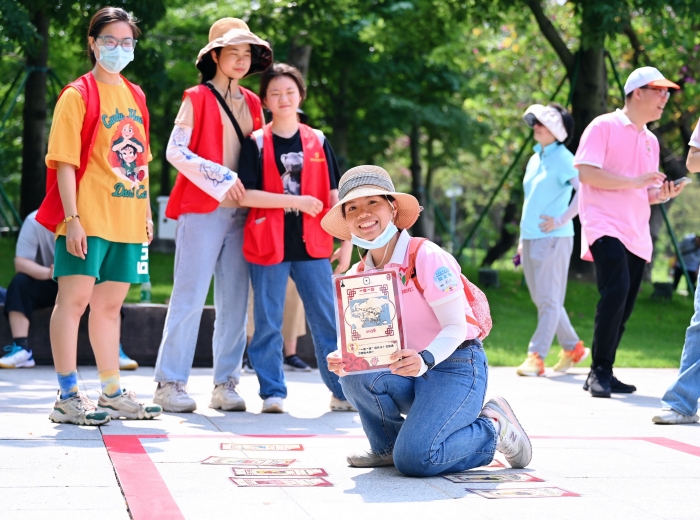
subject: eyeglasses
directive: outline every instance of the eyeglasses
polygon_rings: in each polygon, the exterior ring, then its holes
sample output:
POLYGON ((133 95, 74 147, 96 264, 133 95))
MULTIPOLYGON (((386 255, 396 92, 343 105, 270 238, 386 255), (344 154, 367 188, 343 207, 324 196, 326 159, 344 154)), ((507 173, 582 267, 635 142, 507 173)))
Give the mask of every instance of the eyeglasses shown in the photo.
POLYGON ((120 40, 112 36, 99 36, 95 39, 103 39, 104 47, 110 50, 114 50, 119 44, 123 50, 129 52, 133 52, 135 48, 136 44, 138 40, 131 38, 125 38, 120 40))
POLYGON ((666 98, 670 97, 671 93, 668 89, 654 87, 652 86, 644 86, 639 88, 642 89, 657 91, 655 92, 660 96, 666 97, 666 98))

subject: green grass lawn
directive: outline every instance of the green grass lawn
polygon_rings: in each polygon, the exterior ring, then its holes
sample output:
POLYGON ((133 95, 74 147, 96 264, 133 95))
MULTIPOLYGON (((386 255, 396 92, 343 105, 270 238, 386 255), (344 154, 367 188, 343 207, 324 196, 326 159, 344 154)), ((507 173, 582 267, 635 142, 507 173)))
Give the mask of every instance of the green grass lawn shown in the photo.
MULTIPOLYGON (((616 365, 622 367, 678 367, 686 329, 693 311, 692 298, 675 295, 671 303, 650 300, 651 284, 644 284, 618 352, 616 365)), ((528 341, 536 327, 536 310, 530 299, 521 271, 501 270, 499 274, 501 286, 497 289, 490 288, 485 291, 489 299, 494 324, 494 328, 486 341, 486 349, 492 366, 514 366, 520 364, 526 355, 528 341)), ((566 306, 572 323, 583 341, 589 346, 592 338, 593 321, 598 294, 594 284, 571 281, 568 287, 566 306)), ((171 293, 173 274, 173 254, 151 253, 151 264, 152 302, 164 303, 171 293)), ((15 243, 13 239, 0 238, 0 285, 6 287, 14 274, 13 263, 15 243)), ((127 296, 127 302, 138 302, 140 298, 140 286, 134 285, 127 296)), ((546 361, 547 366, 554 365, 560 347, 555 343, 546 361)), ((477 281, 477 267, 466 266, 465 273, 472 281, 477 281)), ((213 292, 210 288, 207 304, 211 304, 213 292)))

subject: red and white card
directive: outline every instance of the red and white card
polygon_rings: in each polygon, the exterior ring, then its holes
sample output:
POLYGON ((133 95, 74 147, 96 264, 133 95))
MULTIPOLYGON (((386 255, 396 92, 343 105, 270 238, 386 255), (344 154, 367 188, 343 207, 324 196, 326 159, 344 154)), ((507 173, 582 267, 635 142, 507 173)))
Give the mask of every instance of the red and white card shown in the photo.
POLYGON ((403 327, 401 308, 401 295, 396 270, 385 270, 360 274, 334 277, 335 305, 339 347, 347 374, 386 370, 393 361, 390 357, 393 353, 405 347, 405 333, 403 327))

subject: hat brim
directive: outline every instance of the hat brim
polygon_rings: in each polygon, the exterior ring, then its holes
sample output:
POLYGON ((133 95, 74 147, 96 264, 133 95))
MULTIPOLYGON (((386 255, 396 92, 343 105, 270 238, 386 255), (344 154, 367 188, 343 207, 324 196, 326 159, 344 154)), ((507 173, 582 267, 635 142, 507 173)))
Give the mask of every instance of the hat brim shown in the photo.
POLYGON ((397 214, 394 223, 399 229, 408 229, 414 225, 418 218, 422 209, 417 199, 412 195, 404 193, 392 192, 368 186, 354 189, 347 194, 344 198, 331 208, 321 221, 321 225, 325 231, 333 236, 342 240, 351 240, 351 234, 342 210, 343 205, 349 202, 363 197, 376 196, 389 196, 394 197, 397 214))
POLYGON ((221 37, 213 40, 200 50, 195 65, 203 73, 206 66, 206 61, 212 60, 210 53, 213 49, 226 47, 232 45, 249 44, 251 47, 251 66, 244 77, 262 72, 268 68, 272 63, 273 58, 271 49, 268 43, 249 31, 241 29, 233 29, 221 37))
POLYGON ((664 78, 665 79, 661 79, 653 81, 647 84, 649 85, 657 87, 662 87, 669 88, 678 89, 682 88, 678 85, 664 78))

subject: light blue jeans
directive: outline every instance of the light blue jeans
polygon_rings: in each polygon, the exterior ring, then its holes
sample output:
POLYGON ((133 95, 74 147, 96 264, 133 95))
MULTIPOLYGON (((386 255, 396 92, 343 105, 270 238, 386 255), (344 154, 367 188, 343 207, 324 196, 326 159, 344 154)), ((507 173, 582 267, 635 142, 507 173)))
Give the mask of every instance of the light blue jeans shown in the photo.
POLYGON ((348 400, 358 411, 373 452, 383 455, 393 453, 394 464, 398 470, 408 476, 425 477, 450 472, 457 472, 489 464, 493 459, 497 443, 497 435, 491 419, 479 417, 487 389, 488 365, 483 347, 470 346, 457 350, 448 358, 420 377, 405 377, 392 374, 388 371, 374 372, 344 376, 340 380, 348 400))
POLYGON ((679 375, 677 379, 668 389, 662 399, 662 408, 670 408, 684 415, 691 416, 696 414, 698 410, 698 399, 700 399, 700 284, 698 284, 695 291, 694 306, 694 314, 687 329, 685 342, 681 358, 679 375))
POLYGON ((323 381, 337 399, 346 400, 338 380, 338 376, 328 370, 326 356, 337 349, 336 326, 333 301, 332 272, 329 260, 325 259, 303 261, 285 262, 268 266, 250 264, 250 274, 254 295, 254 315, 255 331, 248 348, 248 355, 259 380, 261 398, 276 397, 286 398, 287 390, 283 367, 283 337, 281 332, 287 281, 290 276, 295 283, 303 304, 313 341, 320 374, 323 381))
POLYGON ((243 231, 248 209, 218 208, 214 212, 205 214, 188 213, 179 216, 176 233, 176 246, 173 289, 155 369, 155 382, 187 382, 192 366, 199 330, 201 317, 212 278, 214 275, 214 301, 216 314, 212 344, 214 384, 226 383, 230 379, 239 382, 242 359, 246 343, 246 327, 249 278, 248 264, 242 255, 243 231))

